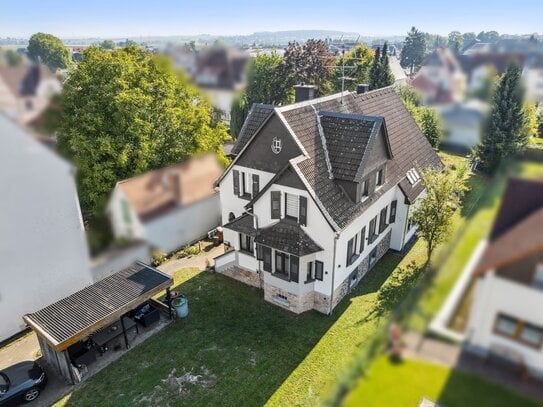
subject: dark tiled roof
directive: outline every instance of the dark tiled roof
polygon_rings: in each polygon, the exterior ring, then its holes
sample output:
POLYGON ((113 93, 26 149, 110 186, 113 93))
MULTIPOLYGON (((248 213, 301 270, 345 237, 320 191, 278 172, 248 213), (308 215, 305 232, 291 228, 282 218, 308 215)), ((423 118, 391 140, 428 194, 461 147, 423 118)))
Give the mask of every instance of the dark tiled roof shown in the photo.
POLYGON ((324 250, 308 236, 297 223, 292 222, 287 219, 284 219, 273 225, 259 230, 256 237, 255 242, 284 252, 298 256, 302 256, 317 252, 324 250))
POLYGON ((170 277, 153 268, 139 263, 135 263, 127 268, 107 277, 36 312, 25 315, 25 321, 31 325, 39 327, 40 331, 44 332, 60 346, 74 336, 83 333, 88 335, 101 328, 101 321, 117 313, 119 317, 131 309, 124 309, 131 306, 135 307, 139 305, 138 300, 144 301, 173 283, 170 277))
POLYGON ((382 122, 382 118, 327 112, 319 112, 320 119, 325 139, 334 178, 343 180, 352 181, 358 180, 357 177, 371 136, 376 134, 376 129, 380 128, 382 122))
POLYGON ((498 214, 494 222, 490 236, 490 240, 493 241, 520 221, 527 217, 537 210, 543 207, 543 180, 530 180, 511 178, 508 182, 498 214))
POLYGON ((228 229, 243 233, 250 236, 256 236, 256 231, 254 227, 253 216, 245 214, 224 225, 224 228, 228 228, 228 229))
POLYGON ((425 169, 429 166, 438 167, 442 165, 436 153, 428 142, 392 87, 389 87, 361 94, 351 93, 344 94, 342 103, 340 94, 318 99, 277 109, 284 117, 295 135, 300 140, 310 157, 295 165, 328 214, 334 228, 338 230, 342 229, 358 216, 376 199, 398 183, 409 201, 413 200, 424 190, 421 181, 413 186, 406 179, 406 172, 417 166, 425 169), (368 116, 383 117, 388 135, 393 158, 388 162, 386 182, 376 193, 373 199, 356 204, 351 201, 337 183, 330 179, 324 149, 319 134, 317 120, 315 111, 323 111, 368 116))
POLYGON ((230 153, 236 155, 240 153, 247 143, 266 120, 270 117, 273 112, 274 107, 272 105, 258 104, 253 104, 253 105, 244 123, 234 146, 230 153))

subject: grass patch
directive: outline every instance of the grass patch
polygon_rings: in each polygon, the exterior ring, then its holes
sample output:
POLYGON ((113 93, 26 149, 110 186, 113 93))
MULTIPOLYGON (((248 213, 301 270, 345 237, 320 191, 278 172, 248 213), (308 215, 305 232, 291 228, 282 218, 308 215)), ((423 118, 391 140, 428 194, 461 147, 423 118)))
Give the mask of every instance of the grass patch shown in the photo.
POLYGON ((87 381, 83 386, 68 397, 59 402, 57 406, 134 405, 221 405, 225 406, 296 405, 317 404, 333 390, 336 380, 351 364, 355 354, 366 346, 383 323, 385 319, 367 317, 378 303, 377 292, 394 270, 400 270, 412 262, 422 264, 426 258, 422 244, 418 244, 403 258, 395 254, 387 254, 352 293, 340 303, 331 316, 310 312, 296 316, 263 301, 261 292, 223 276, 194 269, 184 269, 174 275, 176 288, 188 296, 190 311, 187 320, 178 320, 87 381))
POLYGON ((416 406, 424 396, 442 406, 453 407, 457 406, 470 407, 491 406, 495 407, 526 406, 542 406, 543 403, 529 399, 517 393, 473 375, 443 366, 424 362, 409 360, 396 363, 382 355, 373 363, 366 376, 361 379, 358 386, 346 400, 345 407, 363 406, 367 407, 398 406, 416 406))

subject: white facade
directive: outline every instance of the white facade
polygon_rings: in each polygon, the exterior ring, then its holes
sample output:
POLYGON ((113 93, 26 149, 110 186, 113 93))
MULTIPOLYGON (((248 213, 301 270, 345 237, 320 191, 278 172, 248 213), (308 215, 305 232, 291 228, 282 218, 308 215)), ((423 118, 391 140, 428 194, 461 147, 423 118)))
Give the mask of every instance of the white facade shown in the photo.
MULTIPOLYGON (((299 257, 299 282, 288 281, 271 273, 262 271, 262 262, 256 259, 256 243, 252 256, 241 250, 239 233, 226 227, 224 231, 224 241, 233 247, 237 256, 232 254, 216 262, 216 269, 226 269, 234 263, 241 268, 263 274, 262 281, 264 285, 270 285, 282 291, 300 297, 312 292, 327 298, 332 298, 335 306, 337 291, 360 267, 363 261, 368 259, 369 254, 390 234, 390 242, 388 248, 400 251, 415 232, 415 228, 406 229, 410 206, 405 203, 405 196, 398 186, 394 186, 381 196, 357 218, 338 234, 333 230, 317 204, 307 190, 294 188, 276 183, 267 188, 253 205, 253 226, 257 229, 265 228, 279 222, 271 217, 271 193, 278 190, 282 196, 290 194, 307 198, 307 219, 306 226, 300 225, 301 229, 324 250, 299 257), (390 217, 391 203, 396 200, 396 215, 394 223, 390 225, 371 243, 366 240, 370 221, 379 216, 382 209, 387 207, 387 224, 390 217), (323 262, 323 273, 322 280, 305 281, 308 263, 323 262), (346 266, 347 247, 348 241, 356 235, 358 243, 356 249, 358 257, 352 264, 346 266), (366 230, 364 249, 360 254, 361 231, 365 226, 366 230)), ((253 174, 260 175, 260 185, 266 185, 273 178, 273 174, 237 165, 234 165, 221 181, 220 186, 221 205, 223 225, 231 220, 231 213, 237 218, 246 212, 245 207, 250 201, 233 194, 233 178, 234 170, 247 173, 246 178, 253 174)), ((288 303, 277 297, 271 299, 281 306, 288 308, 288 303)), ((285 205, 281 204, 281 219, 285 218, 285 205)), ((275 270, 275 257, 272 253, 272 270, 275 270)))
POLYGON ((0 288, 0 310, 2 317, 0 328, 0 340, 5 339, 25 328, 22 318, 23 314, 35 311, 76 291, 93 282, 82 220, 73 175, 73 168, 8 119, 0 115, 0 185, 3 191, 0 201, 0 256, 3 260, 0 288))
POLYGON ((534 347, 499 333, 496 329, 496 321, 500 313, 532 325, 543 328, 543 290, 497 276, 494 271, 489 271, 477 280, 475 293, 467 328, 466 340, 469 347, 476 352, 485 355, 491 352, 512 360, 513 362, 525 364, 536 375, 543 377, 543 350, 541 346, 534 347))
POLYGON ((525 67, 522 73, 522 78, 523 78, 526 90, 526 96, 531 102, 538 103, 543 103, 543 67, 525 67))
POLYGON ((152 247, 157 248, 166 252, 171 252, 206 236, 208 232, 220 225, 220 200, 219 192, 186 206, 179 206, 152 219, 142 222, 127 200, 121 188, 117 185, 112 194, 108 206, 108 213, 115 236, 135 240, 144 240, 152 247))

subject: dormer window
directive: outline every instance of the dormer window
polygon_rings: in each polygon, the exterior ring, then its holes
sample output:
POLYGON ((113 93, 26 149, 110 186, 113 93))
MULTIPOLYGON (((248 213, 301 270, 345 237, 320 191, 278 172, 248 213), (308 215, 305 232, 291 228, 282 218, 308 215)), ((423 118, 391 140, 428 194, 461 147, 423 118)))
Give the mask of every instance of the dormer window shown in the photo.
POLYGON ((369 179, 367 179, 363 181, 362 186, 362 191, 361 196, 362 200, 363 200, 369 197, 369 179))
POLYGON ((543 289, 543 264, 538 264, 535 271, 532 284, 535 288, 543 289))
POLYGON ((378 170, 376 174, 376 188, 378 188, 383 185, 385 181, 384 172, 384 168, 382 168, 378 170))
POLYGON ((414 185, 420 181, 420 176, 416 169, 414 167, 407 172, 406 176, 408 180, 411 185, 414 185))

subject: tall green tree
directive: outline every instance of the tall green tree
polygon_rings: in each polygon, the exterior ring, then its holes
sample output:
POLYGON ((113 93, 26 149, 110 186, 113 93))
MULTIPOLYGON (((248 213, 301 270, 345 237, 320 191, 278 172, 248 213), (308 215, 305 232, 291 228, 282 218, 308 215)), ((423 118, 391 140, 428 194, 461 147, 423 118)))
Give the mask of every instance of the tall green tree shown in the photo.
POLYGON ((60 119, 58 123, 58 149, 72 160, 78 169, 77 176, 80 201, 84 210, 99 213, 103 209, 106 199, 117 181, 154 169, 177 163, 201 152, 214 152, 226 163, 221 144, 229 137, 225 125, 211 126, 212 108, 208 102, 182 73, 174 70, 171 61, 134 46, 108 52, 97 47, 90 47, 84 53, 84 59, 70 75, 64 84, 60 102, 60 119))
POLYGON ((37 33, 32 35, 29 41, 28 50, 29 57, 35 61, 39 61, 47 65, 52 70, 61 69, 65 69, 71 66, 72 61, 70 52, 68 50, 63 44, 60 39, 50 34, 42 33, 37 33))
POLYGON ((461 49, 462 49, 464 39, 463 38, 462 34, 458 31, 453 31, 448 34, 448 38, 447 45, 450 50, 456 54, 459 54, 461 49))
POLYGON ((477 37, 481 42, 485 42, 494 43, 498 41, 500 37, 499 33, 495 31, 491 31, 485 32, 486 31, 481 31, 477 36, 477 37))
POLYGON ((324 95, 328 94, 331 89, 331 78, 335 65, 335 58, 324 41, 314 39, 310 39, 305 44, 300 44, 296 42, 290 43, 285 49, 281 73, 283 77, 287 79, 287 83, 290 87, 298 83, 303 82, 307 84, 315 85, 319 94, 324 95))
POLYGON ((369 75, 374 55, 373 49, 363 44, 358 44, 343 55, 339 56, 336 61, 336 67, 332 75, 333 90, 337 92, 342 91, 342 84, 343 68, 346 77, 348 77, 353 80, 345 80, 345 90, 355 91, 357 84, 369 83, 369 75))
POLYGON ((405 106, 410 113, 424 135, 432 146, 436 149, 438 148, 444 135, 444 127, 441 119, 435 110, 430 107, 424 106, 421 103, 421 95, 411 86, 405 85, 397 88, 397 91, 405 106))
POLYGON ((481 143, 476 147, 475 155, 480 164, 480 168, 487 172, 493 172, 503 160, 516 154, 526 147, 528 138, 524 130, 526 125, 526 117, 524 109, 524 93, 521 82, 521 71, 519 66, 513 63, 508 66, 498 84, 492 102, 490 116, 483 132, 481 143))
POLYGON ((282 69, 283 60, 281 56, 274 52, 271 54, 260 54, 253 58, 249 64, 247 72, 247 83, 245 91, 236 96, 231 107, 231 116, 230 127, 232 137, 237 138, 247 114, 253 103, 280 104, 287 103, 291 98, 291 85, 288 78, 282 75, 282 69))
POLYGON ((394 77, 390 68, 389 62, 388 51, 388 46, 385 41, 382 51, 378 48, 376 49, 372 65, 370 69, 369 80, 369 90, 377 89, 388 86, 392 85, 394 82, 394 77))
POLYGON ((464 48, 472 43, 476 38, 476 34, 473 32, 467 32, 462 34, 463 40, 462 44, 462 48, 464 48))
POLYGON ((449 234, 454 212, 461 207, 461 199, 467 188, 465 181, 468 173, 467 168, 463 166, 455 170, 428 169, 421 171, 422 182, 425 188, 425 195, 418 201, 412 214, 411 220, 417 225, 418 229, 417 233, 426 242, 428 262, 430 261, 432 254, 437 246, 446 240, 449 234))
POLYGON ((426 52, 426 42, 424 34, 414 27, 412 27, 406 38, 401 52, 400 61, 402 67, 409 68, 412 73, 422 62, 426 52))
POLYGON ((106 39, 100 43, 100 47, 104 49, 108 49, 111 50, 115 48, 116 46, 115 42, 112 40, 106 39))

